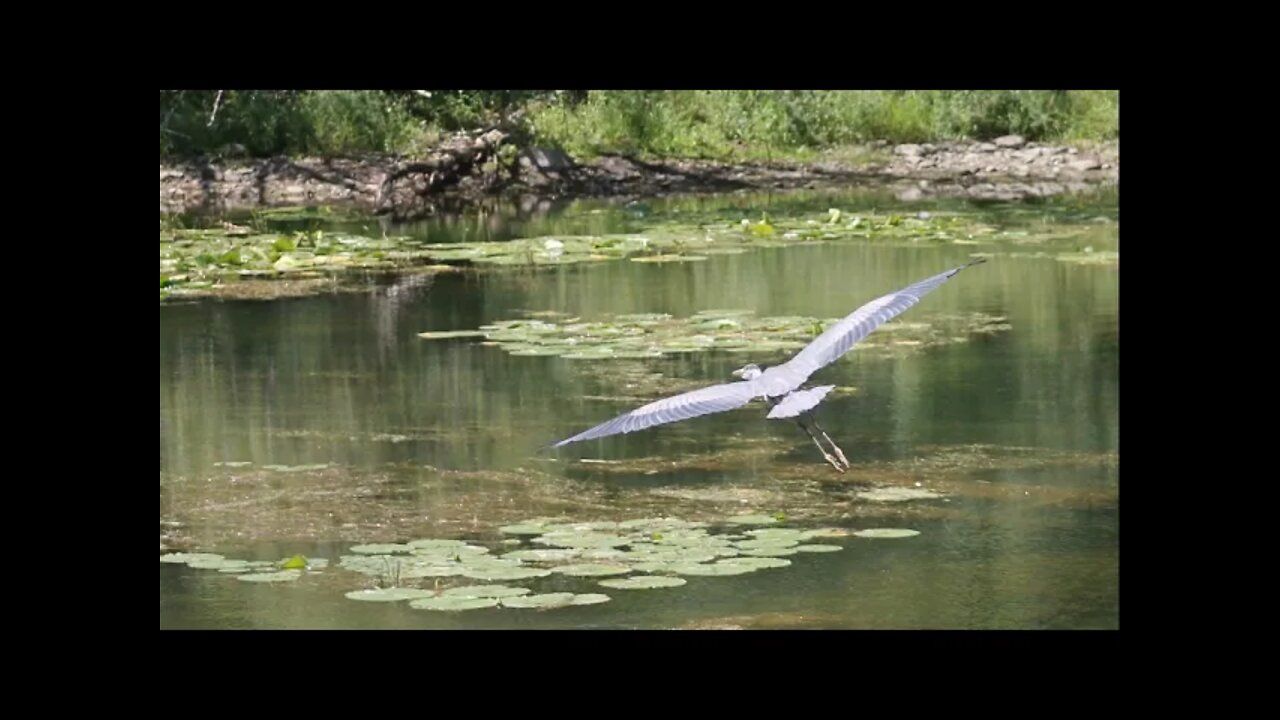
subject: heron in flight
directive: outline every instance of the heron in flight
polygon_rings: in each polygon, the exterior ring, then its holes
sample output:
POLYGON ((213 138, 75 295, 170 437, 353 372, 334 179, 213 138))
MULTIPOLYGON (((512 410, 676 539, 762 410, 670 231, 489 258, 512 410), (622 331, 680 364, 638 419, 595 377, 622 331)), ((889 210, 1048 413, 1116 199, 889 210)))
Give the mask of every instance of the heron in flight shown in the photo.
POLYGON ((812 374, 843 356, 858 342, 884 323, 915 305, 926 294, 936 289, 963 269, 987 261, 984 256, 868 302, 829 328, 784 364, 767 368, 749 364, 731 373, 742 380, 708 387, 656 401, 554 444, 557 448, 571 443, 641 430, 658 425, 739 408, 760 397, 769 408, 767 419, 794 419, 810 437, 828 462, 841 473, 851 467, 843 452, 814 420, 814 409, 835 386, 829 384, 801 389, 812 374), (822 445, 814 429, 829 443, 834 455, 822 445))

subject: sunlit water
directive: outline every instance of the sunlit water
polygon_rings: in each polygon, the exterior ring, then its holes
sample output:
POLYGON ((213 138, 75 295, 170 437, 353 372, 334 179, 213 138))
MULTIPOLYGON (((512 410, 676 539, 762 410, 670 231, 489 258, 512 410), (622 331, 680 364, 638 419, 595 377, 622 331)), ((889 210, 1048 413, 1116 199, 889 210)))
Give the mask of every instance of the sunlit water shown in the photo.
MULTIPOLYGON (((682 588, 611 592, 608 604, 541 611, 498 608, 447 613, 347 600, 343 593, 372 585, 369 578, 332 567, 293 583, 259 585, 180 565, 160 565, 161 628, 595 628, 755 627, 872 628, 1118 628, 1118 268, 1006 255, 964 272, 899 318, 914 323, 945 313, 980 312, 1006 318, 1011 330, 888 357, 854 352, 813 380, 857 389, 824 402, 818 418, 854 464, 850 474, 837 475, 794 424, 765 420, 761 405, 550 452, 544 446, 654 399, 654 387, 627 387, 639 373, 661 373, 669 383, 717 384, 745 362, 775 363, 782 357, 720 352, 616 362, 515 356, 473 341, 426 341, 419 331, 464 329, 549 309, 591 319, 615 313, 662 312, 682 317, 711 308, 745 308, 763 315, 842 316, 867 300, 966 261, 973 246, 892 247, 865 243, 762 249, 674 266, 620 262, 405 278, 360 292, 265 302, 201 302, 160 307, 161 535, 166 547, 272 561, 295 553, 337 560, 353 543, 450 536, 504 550, 498 526, 541 515, 588 522, 668 515, 705 521, 745 512, 784 513, 792 527, 905 527, 921 531, 917 537, 888 540, 837 538, 843 552, 792 556, 792 566, 729 577, 690 577, 682 588), (918 486, 944 498, 879 504, 857 496, 870 488, 918 486), (329 464, 297 473, 263 467, 329 464)), ((625 231, 645 221, 639 210, 584 204, 545 217, 425 223, 393 231, 469 240, 547 233, 625 231)), ((674 208, 735 218, 831 205, 851 211, 892 203, 874 196, 789 196, 648 203, 653 214, 674 208)), ((979 210, 1009 226, 1047 221, 1047 216, 1116 217, 1113 205, 989 205, 979 210)), ((508 584, 548 591, 598 592, 594 579, 554 577, 508 584)), ((1112 221, 1079 241, 1114 251, 1118 225, 1112 221)))

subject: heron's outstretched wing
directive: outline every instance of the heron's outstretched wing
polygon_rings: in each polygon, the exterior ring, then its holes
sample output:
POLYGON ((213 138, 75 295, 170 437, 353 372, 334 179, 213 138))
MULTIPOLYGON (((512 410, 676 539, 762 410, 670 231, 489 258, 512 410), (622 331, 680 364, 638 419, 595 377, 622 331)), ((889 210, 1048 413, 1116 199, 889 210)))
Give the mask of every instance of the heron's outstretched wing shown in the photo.
POLYGON ((847 352, 858 342, 884 323, 913 306, 926 294, 937 288, 963 269, 987 261, 983 256, 968 263, 913 284, 905 288, 868 302, 829 328, 787 362, 765 371, 769 395, 780 395, 782 389, 793 390, 798 388, 817 370, 835 361, 847 352))
POLYGON ((595 427, 556 443, 553 447, 558 447, 574 442, 641 430, 657 425, 734 409, 745 405, 762 394, 754 380, 733 382, 708 387, 659 400, 622 415, 595 427))

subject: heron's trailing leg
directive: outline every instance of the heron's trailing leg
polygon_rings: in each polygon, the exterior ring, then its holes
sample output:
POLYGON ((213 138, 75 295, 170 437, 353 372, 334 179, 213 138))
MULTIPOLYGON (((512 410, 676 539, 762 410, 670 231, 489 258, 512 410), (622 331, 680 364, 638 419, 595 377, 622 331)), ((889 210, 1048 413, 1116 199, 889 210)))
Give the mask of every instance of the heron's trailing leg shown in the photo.
POLYGON ((846 469, 851 467, 851 466, 841 449, 817 423, 813 420, 813 426, 818 430, 831 446, 846 469))
POLYGON ((840 472, 845 472, 845 467, 842 467, 838 461, 825 449, 817 438, 810 429, 807 423, 802 419, 797 422, 805 431, 813 441, 828 462, 836 469, 840 472))

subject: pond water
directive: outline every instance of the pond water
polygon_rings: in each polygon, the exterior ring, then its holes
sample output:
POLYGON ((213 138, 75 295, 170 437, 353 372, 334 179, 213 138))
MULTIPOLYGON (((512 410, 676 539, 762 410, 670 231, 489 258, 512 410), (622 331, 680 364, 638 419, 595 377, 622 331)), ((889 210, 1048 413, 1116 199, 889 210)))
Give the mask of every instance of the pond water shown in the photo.
MULTIPOLYGON (((160 552, 207 552, 250 561, 303 557, 330 561, 290 582, 241 582, 235 573, 160 563, 161 628, 1118 628, 1118 212, 1115 194, 1032 203, 899 203, 875 193, 794 193, 645 201, 644 207, 579 202, 538 215, 469 216, 388 229, 434 242, 492 240, 548 234, 637 232, 664 218, 756 219, 814 212, 960 212, 1005 231, 988 244, 856 242, 754 248, 686 263, 601 262, 555 267, 493 267, 432 275, 377 276, 363 290, 268 301, 193 301, 160 307, 160 552), (521 318, 607 320, 619 314, 664 313, 680 320, 704 311, 752 311, 755 317, 837 318, 878 296, 968 261, 978 251, 992 260, 963 272, 894 321, 919 326, 919 338, 897 342, 891 323, 811 381, 839 386, 818 411, 818 420, 849 457, 850 472, 837 474, 794 423, 767 420, 761 405, 548 451, 548 445, 664 395, 731 380, 730 372, 748 362, 775 364, 794 352, 737 348, 607 360, 518 355, 477 338, 422 339, 421 332, 463 330, 521 318), (572 523, 676 517, 743 541, 744 526, 722 523, 742 514, 766 514, 778 528, 843 530, 809 542, 840 546, 840 551, 785 554, 791 565, 730 576, 684 575, 685 585, 652 589, 608 589, 596 578, 560 574, 504 582, 534 592, 604 593, 608 602, 543 609, 500 607, 447 611, 414 609, 408 601, 360 603, 345 594, 382 585, 436 589, 501 582, 450 576, 409 579, 341 567, 354 544, 454 538, 498 553, 546 546, 499 528, 531 519, 572 523), (919 534, 897 539, 848 535, 866 528, 907 528, 919 534), (1115 254, 1114 262, 1069 261, 1085 252, 1115 254)), ((353 233, 377 220, 334 225, 353 233)))

